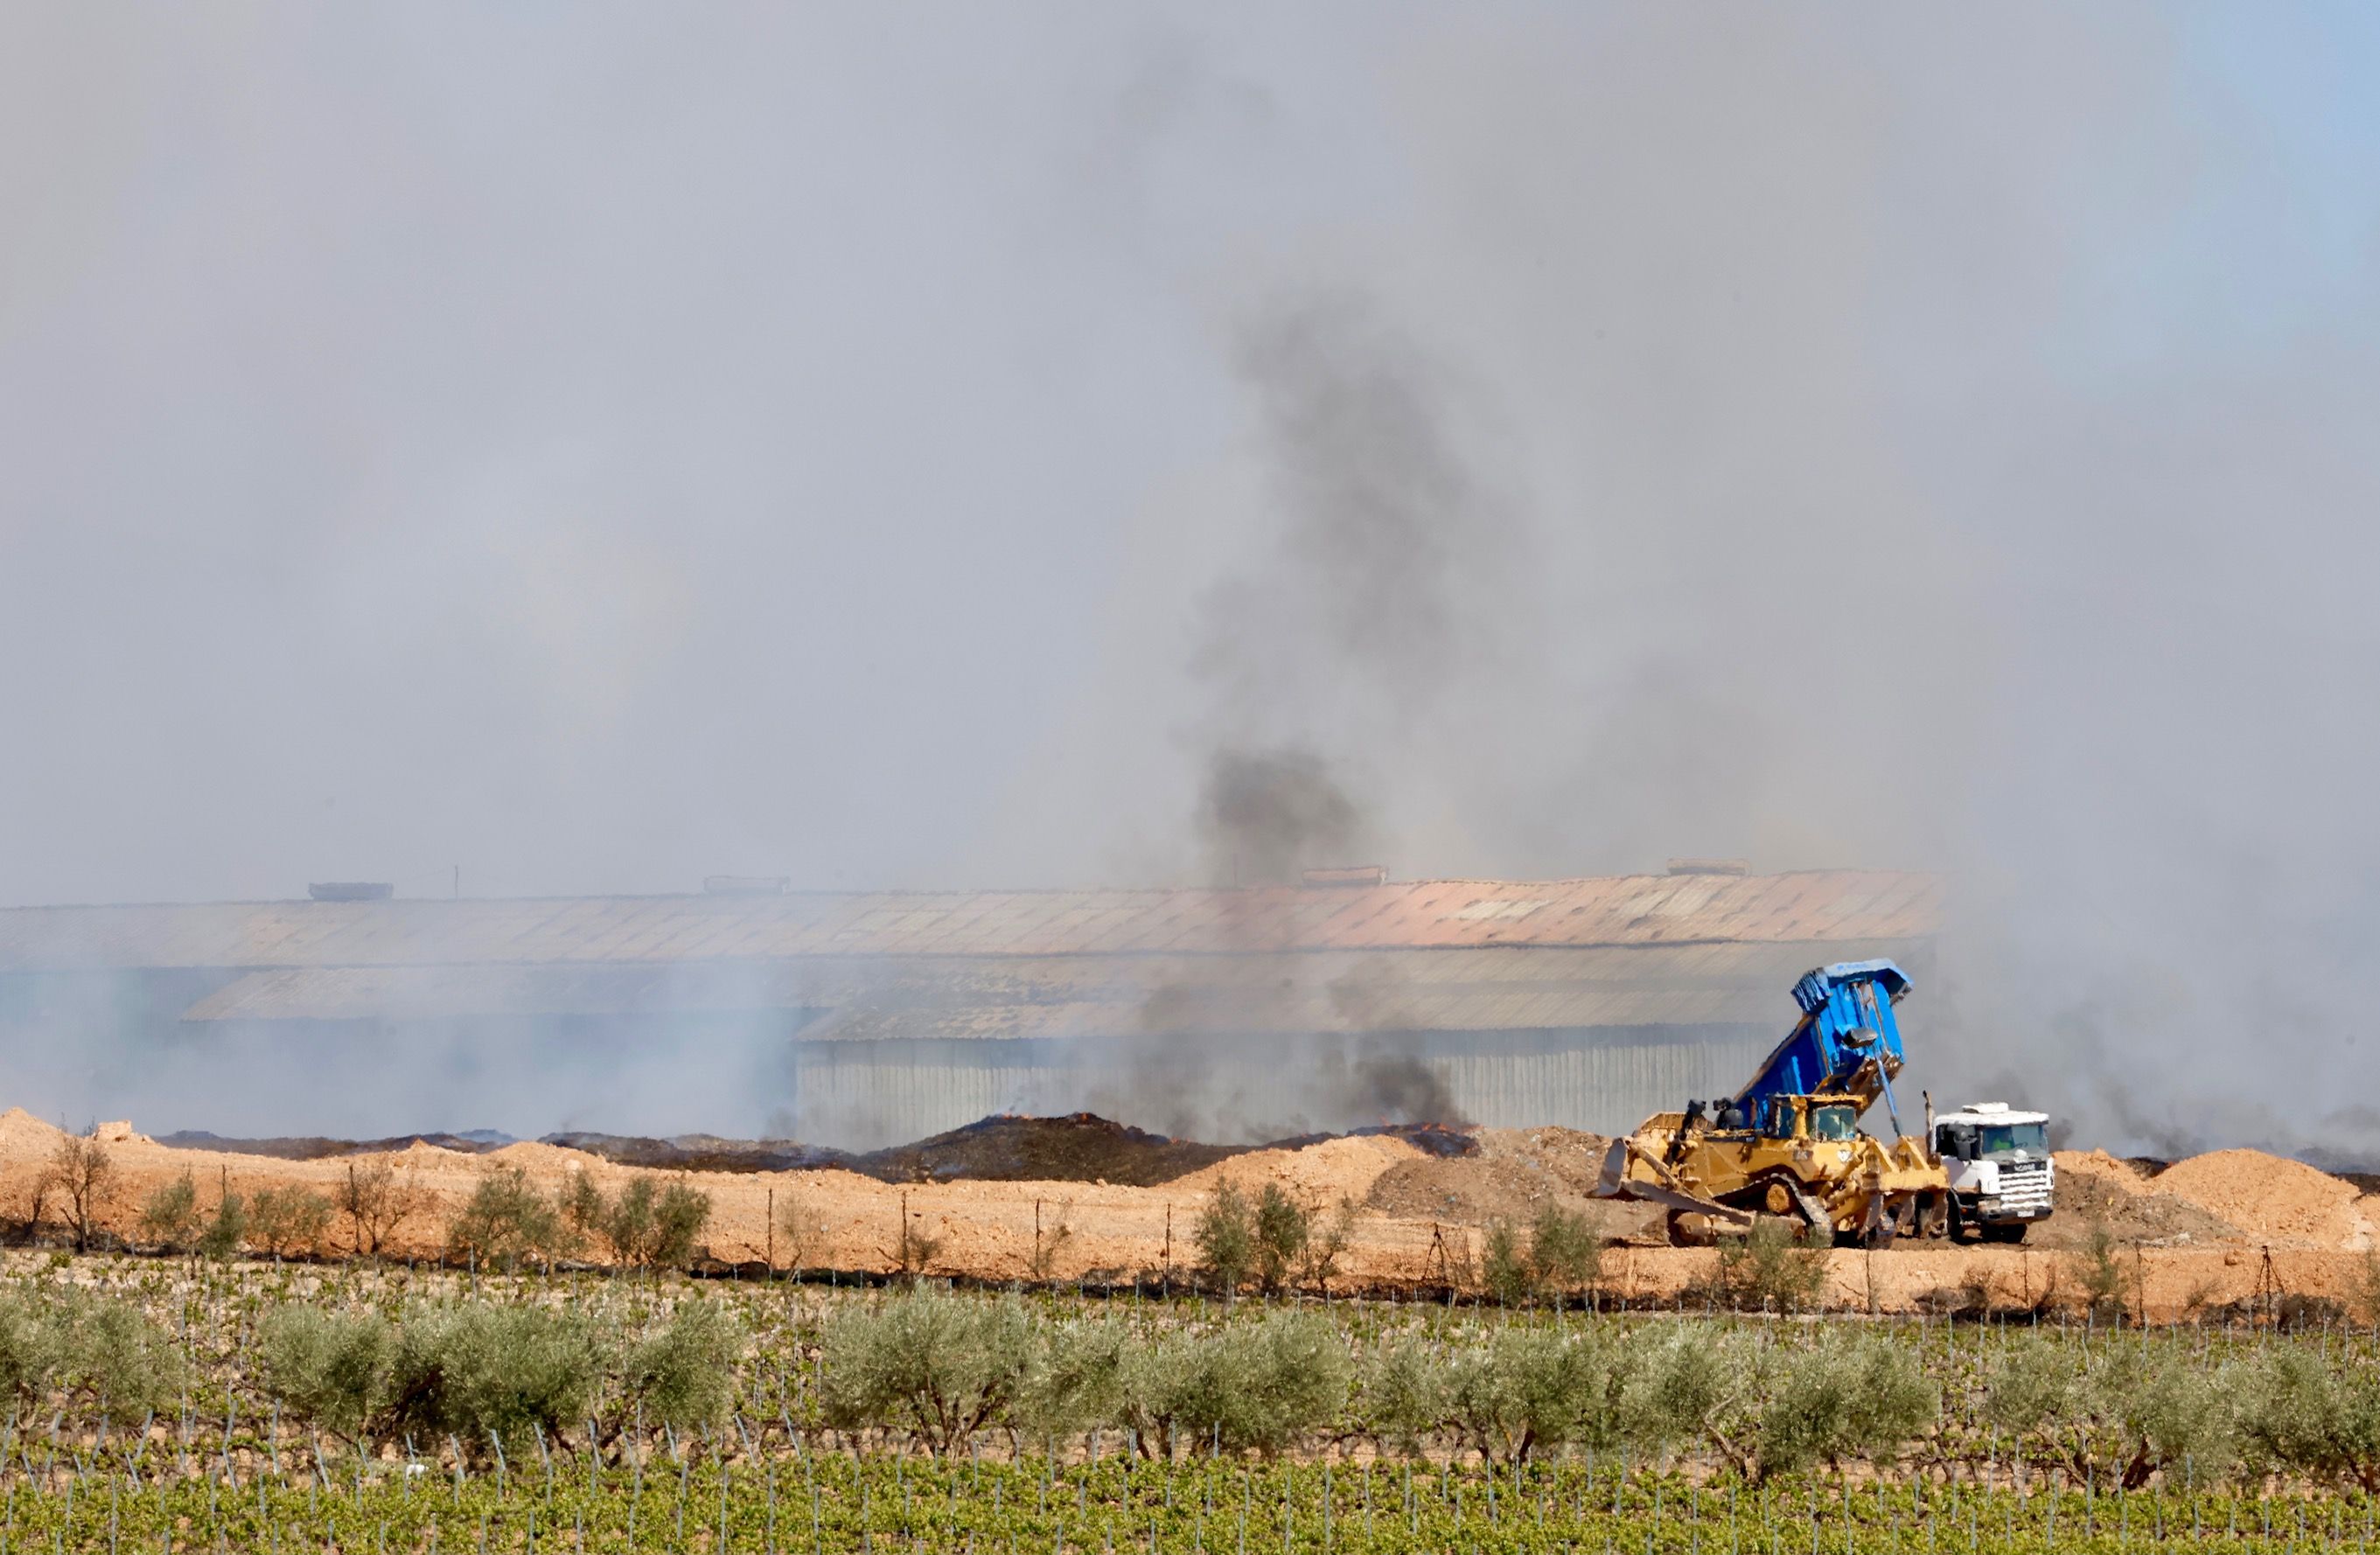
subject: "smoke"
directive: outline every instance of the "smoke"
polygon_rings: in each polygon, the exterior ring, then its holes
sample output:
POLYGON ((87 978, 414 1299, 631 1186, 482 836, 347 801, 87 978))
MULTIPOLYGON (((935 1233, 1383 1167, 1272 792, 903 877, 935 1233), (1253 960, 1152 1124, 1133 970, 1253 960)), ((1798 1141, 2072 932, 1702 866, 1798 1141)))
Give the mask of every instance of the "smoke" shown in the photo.
MULTIPOLYGON (((1958 917, 1907 1014, 1919 1075, 1941 1095, 2007 1084, 2114 1148, 2252 1143, 2368 1158, 2371 1039, 2380 973, 2379 674, 2379 326, 2367 18, 2278 19, 2115 6, 1787 17, 1658 6, 1314 12, 1014 11, 929 28, 880 9, 671 27, 596 6, 562 51, 533 23, 360 6, 296 23, 199 10, 126 30, 91 7, 18 8, 0 43, 1 190, 23 237, 0 265, 0 653, 16 671, 0 791, 0 893, 18 902, 284 897, 326 877, 498 895, 686 890, 705 873, 788 874, 808 887, 1290 880, 1316 864, 1524 878, 1641 870, 1673 854, 1945 869, 1958 917)), ((33 1059, 82 1028, 67 1006, 10 1018, 10 1072, 44 1075, 43 1112, 102 1114, 148 1055, 33 1059)), ((550 1081, 440 1063, 416 1119, 536 1130, 550 1081)), ((326 1087, 192 1063, 160 1125, 284 1108, 300 1128, 326 1087)), ((565 1089, 597 1109, 614 1054, 590 1048, 565 1089)), ((1346 1110, 1384 1099, 1351 1055, 1346 1110)))
POLYGON ((1228 328, 1229 358, 1252 410, 1251 453, 1263 468, 1255 552, 1211 588, 1201 601, 1189 671, 1200 704, 1190 735, 1200 774, 1195 829, 1211 880, 1234 884, 1293 882, 1304 869, 1364 862, 1356 855, 1384 840, 1367 796, 1397 787, 1390 776, 1451 692, 1478 675, 1499 652, 1501 621, 1487 605, 1515 564, 1520 538, 1467 457, 1448 374, 1405 330, 1354 293, 1305 293, 1251 304, 1228 328))
POLYGON ((2343 144, 2319 115, 2350 90, 2303 38, 2278 48, 2267 73, 2231 71, 2224 29, 2123 7, 1985 29, 1912 18, 1832 28, 1646 11, 1451 23, 1407 41, 1388 89, 1404 175, 1392 217, 1299 257, 1361 306, 1245 305, 1216 327, 1257 419, 1270 548, 1209 610, 1192 691, 1212 726, 1290 731, 1355 794, 1378 857, 1402 871, 1539 876, 1643 869, 1677 852, 1745 856, 1759 869, 1872 864, 1947 871, 1954 909, 1935 977, 1907 1009, 1919 1085, 2034 1101, 2095 1141, 2170 1155, 2232 1142, 2369 1161, 2380 1148, 2351 1110, 2311 1099, 2297 1075, 2354 1096, 2380 1078, 2366 1034, 2380 961, 2380 832, 2363 797, 2380 776, 2380 726, 2360 711, 2380 659, 2368 601, 2380 578, 2380 465, 2349 431, 2374 409, 2380 324, 2367 279, 2375 202, 2337 181, 2343 144))
MULTIPOLYGON (((1500 652, 1502 618, 1487 607, 1518 560, 1521 538, 1465 454, 1451 378, 1403 327, 1353 291, 1302 292, 1247 305, 1228 330, 1231 363, 1251 407, 1250 452, 1263 470, 1253 550, 1201 600, 1189 670, 1199 704, 1189 740, 1199 775, 1193 830, 1208 880, 1232 887, 1294 884, 1307 869, 1357 865, 1390 833, 1370 799, 1402 789, 1398 773, 1451 695, 1479 675, 1500 652)), ((1230 1082, 1231 1063, 1191 1064, 1160 1049, 1137 1055, 1111 1099, 1124 1116, 1166 1116, 1172 1130, 1217 1139, 1261 1138, 1381 1122, 1463 1122, 1441 1075, 1411 1048, 1417 1036, 1377 978, 1348 972, 1324 983, 1305 972, 1269 992, 1296 1002, 1319 997, 1354 1031, 1412 1035, 1309 1039, 1254 1088, 1230 1082)), ((1160 985, 1143 1007, 1143 1025, 1161 1027, 1186 993, 1160 985)))
POLYGON ((1250 752, 1225 747, 1213 752, 1201 796, 1198 821, 1213 872, 1228 884, 1280 883, 1295 880, 1300 870, 1332 859, 1345 861, 1364 844, 1367 835, 1356 805, 1314 752, 1293 748, 1250 752))

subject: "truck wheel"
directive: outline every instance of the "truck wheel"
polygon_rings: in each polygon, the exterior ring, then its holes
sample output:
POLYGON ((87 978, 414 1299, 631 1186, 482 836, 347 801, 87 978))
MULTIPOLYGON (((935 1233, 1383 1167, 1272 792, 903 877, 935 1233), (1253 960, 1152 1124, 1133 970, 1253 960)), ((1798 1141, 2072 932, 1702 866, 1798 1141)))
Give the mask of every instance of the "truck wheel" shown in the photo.
POLYGON ((1947 1212, 1947 1236, 1954 1244, 1963 1244, 1973 1240, 1976 1229, 1967 1219, 1958 1197, 1954 1194, 1949 1196, 1947 1212))
POLYGON ((1950 1226, 1949 1196, 1930 1193, 1919 1196, 1915 1210, 1914 1233, 1922 1239, 1939 1240, 1949 1236, 1950 1226))
POLYGON ((2019 1222, 1999 1224, 1986 1224, 1978 1228, 1983 1240, 1988 1243, 2002 1245, 2012 1245, 2023 1242, 2028 1228, 2027 1222, 2019 1222))

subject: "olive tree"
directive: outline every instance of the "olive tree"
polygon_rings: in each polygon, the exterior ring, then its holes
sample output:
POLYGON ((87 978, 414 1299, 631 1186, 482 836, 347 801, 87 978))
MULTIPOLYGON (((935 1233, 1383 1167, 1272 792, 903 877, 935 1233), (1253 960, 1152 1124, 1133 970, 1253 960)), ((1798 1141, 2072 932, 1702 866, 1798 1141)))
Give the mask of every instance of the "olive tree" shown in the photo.
POLYGON ((482 1173, 464 1209, 455 1216, 448 1227, 449 1255, 488 1265, 528 1257, 551 1257, 568 1249, 572 1237, 555 1208, 530 1184, 525 1167, 494 1168, 482 1173))
POLYGON ((1764 1479, 1823 1462, 1833 1467, 1854 1456, 1883 1464, 1940 1416, 1940 1393, 1908 1347, 1868 1336, 1843 1338, 1828 1336, 1789 1359, 1770 1379, 1772 1386, 1763 1402, 1756 1427, 1757 1473, 1764 1479))
POLYGON ((197 1191, 192 1174, 187 1167, 176 1178, 152 1190, 143 1203, 139 1224, 143 1237, 159 1250, 168 1252, 187 1251, 195 1244, 201 1222, 197 1204, 197 1191))
POLYGON ((1449 1413, 1447 1369, 1434 1346, 1425 1341, 1408 1338, 1386 1343, 1371 1356, 1362 1372, 1358 1408, 1364 1427, 1380 1447, 1415 1459, 1424 1455, 1428 1437, 1442 1426, 1449 1413))
POLYGON ((389 1416, 395 1429, 430 1438, 451 1434, 475 1451, 492 1439, 507 1440, 560 1430, 585 1421, 602 1376, 604 1353, 600 1330, 583 1314, 543 1307, 476 1301, 411 1309, 401 1322, 391 1367, 389 1416))
POLYGON ((320 1247, 333 1216, 332 1201, 310 1188, 291 1184, 259 1190, 249 1203, 249 1232, 254 1243, 274 1257, 320 1247))
POLYGON ((2298 1345, 2278 1345, 2268 1352, 2248 1388, 2240 1425, 2243 1444, 2254 1456, 2297 1472, 2318 1483, 2350 1483, 2368 1492, 2380 1491, 2380 1377, 2361 1366, 2334 1369, 2314 1354, 2298 1345))
POLYGON ((305 1304, 273 1306, 260 1324, 258 1336, 265 1387, 294 1415, 346 1440, 361 1450, 365 1427, 389 1403, 391 1376, 396 1347, 395 1329, 376 1312, 339 1313, 305 1304))
POLYGON ((1257 1266, 1257 1229, 1254 1209, 1246 1195, 1232 1182, 1219 1181, 1198 1216, 1192 1239, 1209 1279, 1226 1294, 1234 1293, 1245 1282, 1257 1266))
POLYGON ((624 1390, 651 1418, 674 1427, 711 1427, 726 1417, 735 1396, 735 1370, 744 1338, 735 1319, 721 1307, 708 1301, 681 1302, 668 1323, 630 1347, 620 1370, 624 1390))
POLYGON ((1486 1342, 1458 1352, 1444 1367, 1445 1415, 1470 1446, 1489 1463, 1524 1464, 1539 1451, 1560 1445, 1577 1436, 1604 1399, 1605 1361, 1601 1346, 1549 1330, 1507 1327, 1494 1331, 1486 1342))
POLYGON ((1017 1300, 968 1301, 920 1285, 868 1309, 847 1309, 828 1318, 820 1336, 825 1375, 823 1402, 829 1423, 846 1428, 892 1422, 906 1429, 936 1454, 947 1454, 1012 1407, 1031 1379, 1035 1350, 1030 1318, 1017 1300))

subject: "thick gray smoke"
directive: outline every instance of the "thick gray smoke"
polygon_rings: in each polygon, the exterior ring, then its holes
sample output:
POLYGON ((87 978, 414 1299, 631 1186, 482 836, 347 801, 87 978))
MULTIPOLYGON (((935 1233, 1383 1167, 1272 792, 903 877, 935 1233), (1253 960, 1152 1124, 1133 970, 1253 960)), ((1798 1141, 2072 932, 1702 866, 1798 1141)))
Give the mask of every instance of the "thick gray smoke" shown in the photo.
MULTIPOLYGON (((1261 468, 1254 551, 1202 599, 1191 669, 1199 706, 1190 740, 1202 771, 1194 820, 1209 881, 1232 887, 1295 883, 1305 870, 1354 866, 1391 839, 1367 801, 1406 786, 1400 774, 1455 693, 1482 675, 1498 653, 1512 593, 1507 579, 1520 539, 1463 455, 1447 374, 1408 333, 1351 291, 1264 299, 1234 322, 1232 360, 1255 412, 1251 448, 1261 468)), ((1446 1087, 1401 1036, 1311 1041, 1255 1087, 1214 1063, 1185 1064, 1167 1054, 1135 1067, 1116 1105, 1130 1116, 1166 1115, 1176 1131, 1220 1138, 1263 1137, 1375 1122, 1463 1122, 1446 1087)), ((1362 1031, 1403 1032, 1394 989, 1349 972, 1315 989, 1362 1031)), ((1177 990, 1160 989, 1148 1014, 1152 1022, 1177 990)))
POLYGON ((1387 841, 1366 806, 1417 737, 1425 737, 1448 694, 1479 677, 1495 657, 1506 620, 1496 611, 1519 539, 1466 458, 1446 374, 1409 333, 1355 293, 1344 291, 1254 302, 1231 326, 1232 361, 1255 413, 1250 448, 1260 468, 1252 550, 1201 600, 1190 670, 1199 704, 1190 735, 1202 769, 1196 819, 1210 879, 1228 885, 1293 882, 1303 869, 1361 863, 1360 852, 1387 841))
MULTIPOLYGON (((21 903, 284 896, 331 877, 494 895, 681 890, 719 870, 836 887, 1282 879, 1317 863, 1523 878, 1645 869, 1677 853, 1946 869, 1958 920, 1908 1014, 1924 1084, 2022 1094, 2119 1149, 2248 1142, 2369 1160, 2380 908, 2380 479, 2373 24, 2358 11, 2230 12, 2119 5, 1852 14, 1640 6, 1008 10, 917 22, 896 8, 661 24, 629 8, 576 7, 565 47, 537 16, 351 6, 298 19, 198 9, 124 29, 101 7, 17 7, 0 30, 0 592, 10 759, 0 765, 0 895, 21 903)), ((315 1127, 302 1077, 193 1067, 164 1127, 278 1107, 315 1127)), ((533 1074, 455 1079, 454 1112, 385 1124, 559 1124, 533 1074)), ((140 1052, 20 1064, 53 1116, 113 1112, 105 1075, 159 1073, 140 1052)), ((633 1100, 677 1119, 713 1092, 659 1075, 633 1100)), ((572 1098, 619 1097, 592 1056, 572 1098)))
POLYGON ((1304 869, 1353 858, 1370 839, 1355 801, 1343 790, 1322 758, 1310 750, 1293 747, 1249 751, 1226 747, 1212 752, 1199 799, 1198 826, 1206 843, 1211 874, 1218 883, 1234 886, 1293 882, 1304 869))

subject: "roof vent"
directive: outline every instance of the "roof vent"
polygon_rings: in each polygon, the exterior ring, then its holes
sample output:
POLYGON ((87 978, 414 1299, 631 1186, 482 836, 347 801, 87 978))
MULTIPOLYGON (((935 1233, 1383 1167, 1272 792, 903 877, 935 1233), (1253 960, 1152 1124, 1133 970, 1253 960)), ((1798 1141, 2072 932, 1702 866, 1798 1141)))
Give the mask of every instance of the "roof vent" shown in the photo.
POLYGON ((1748 860, 1739 859, 1702 857, 1671 857, 1667 862, 1667 873, 1673 876, 1691 875, 1744 876, 1749 874, 1748 860))
POLYGON ((1386 866, 1367 865, 1354 867, 1310 869, 1302 872, 1301 882, 1305 887, 1368 887, 1385 884, 1388 877, 1386 866))
POLYGON ((310 899, 320 902, 361 902, 388 900, 394 895, 393 882, 346 881, 311 882, 307 889, 310 899))
POLYGON ((790 877, 754 877, 725 875, 706 876, 702 883, 703 894, 718 896, 761 896, 783 894, 790 885, 790 877))

